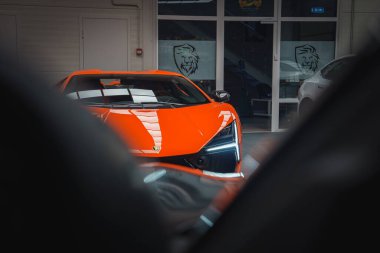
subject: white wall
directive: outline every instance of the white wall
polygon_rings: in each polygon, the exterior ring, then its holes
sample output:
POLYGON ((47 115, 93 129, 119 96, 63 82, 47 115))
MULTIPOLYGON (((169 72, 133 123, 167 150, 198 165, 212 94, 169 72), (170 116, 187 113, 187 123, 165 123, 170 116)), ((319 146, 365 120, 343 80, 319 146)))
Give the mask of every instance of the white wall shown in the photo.
POLYGON ((338 56, 348 54, 357 53, 363 45, 363 42, 365 42, 369 33, 372 28, 373 31, 380 21, 380 0, 340 0, 338 26, 338 56))
POLYGON ((35 70, 41 73, 52 82, 56 82, 74 70, 81 69, 81 30, 83 17, 128 18, 128 65, 129 70, 151 69, 154 65, 155 59, 155 50, 152 31, 155 24, 155 20, 153 0, 0 0, 0 15, 11 15, 16 17, 17 47, 17 59, 22 62, 26 61, 31 63, 35 70), (136 56, 135 52, 136 48, 144 48, 144 56, 136 56))
POLYGON ((144 49, 143 58, 143 69, 147 70, 148 69, 156 69, 158 60, 157 59, 157 37, 158 39, 157 30, 157 0, 142 0, 143 4, 142 5, 143 15, 141 16, 142 42, 142 48, 144 49))

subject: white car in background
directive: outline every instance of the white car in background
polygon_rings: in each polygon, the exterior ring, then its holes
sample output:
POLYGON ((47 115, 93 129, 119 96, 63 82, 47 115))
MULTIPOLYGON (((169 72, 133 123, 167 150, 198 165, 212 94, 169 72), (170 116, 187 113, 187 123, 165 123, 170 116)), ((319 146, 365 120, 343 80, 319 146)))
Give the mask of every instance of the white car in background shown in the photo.
POLYGON ((311 107, 318 96, 329 86, 332 81, 337 78, 347 70, 354 60, 355 56, 349 55, 334 60, 329 63, 323 67, 311 77, 307 79, 305 79, 298 92, 298 101, 299 99, 298 107, 298 111, 300 116, 301 116, 308 112, 311 107))

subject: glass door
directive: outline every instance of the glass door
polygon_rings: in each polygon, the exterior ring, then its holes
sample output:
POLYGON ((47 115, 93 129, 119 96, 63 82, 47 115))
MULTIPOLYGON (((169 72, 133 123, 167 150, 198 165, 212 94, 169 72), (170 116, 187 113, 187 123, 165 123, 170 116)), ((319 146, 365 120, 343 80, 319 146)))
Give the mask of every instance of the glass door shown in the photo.
POLYGON ((318 80, 318 74, 320 69, 335 58, 335 46, 336 22, 304 21, 289 21, 281 23, 281 48, 280 67, 279 90, 279 115, 278 119, 279 125, 279 129, 286 129, 293 125, 298 116, 298 105, 300 102, 298 96, 298 90, 305 81, 312 78, 318 80))
POLYGON ((224 29, 224 90, 228 91, 231 95, 231 103, 237 111, 242 122, 244 132, 271 131, 272 103, 273 64, 274 32, 274 24, 257 21, 226 21, 224 29))

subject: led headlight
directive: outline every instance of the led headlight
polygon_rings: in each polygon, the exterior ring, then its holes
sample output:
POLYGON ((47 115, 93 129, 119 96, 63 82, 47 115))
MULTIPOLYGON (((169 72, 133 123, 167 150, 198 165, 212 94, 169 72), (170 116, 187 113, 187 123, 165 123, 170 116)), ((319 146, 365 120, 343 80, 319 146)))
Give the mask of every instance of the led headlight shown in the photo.
POLYGON ((161 158, 159 161, 176 164, 206 171, 209 173, 234 173, 237 165, 240 160, 240 150, 238 142, 238 137, 237 124, 234 120, 233 122, 221 130, 220 130, 218 134, 196 154, 182 156, 161 158))
POLYGON ((236 121, 233 121, 233 122, 220 131, 206 146, 204 150, 209 153, 228 150, 234 149, 236 153, 236 160, 240 162, 240 152, 238 140, 238 134, 236 121))

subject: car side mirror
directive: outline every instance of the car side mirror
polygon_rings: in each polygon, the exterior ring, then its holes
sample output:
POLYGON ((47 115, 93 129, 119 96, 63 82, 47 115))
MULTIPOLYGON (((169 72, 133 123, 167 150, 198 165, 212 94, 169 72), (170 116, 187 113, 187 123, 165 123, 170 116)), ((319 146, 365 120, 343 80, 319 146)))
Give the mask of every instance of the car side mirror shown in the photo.
POLYGON ((228 102, 230 99, 230 95, 227 91, 221 90, 215 90, 217 91, 213 91, 212 94, 211 93, 213 99, 217 102, 228 102))

